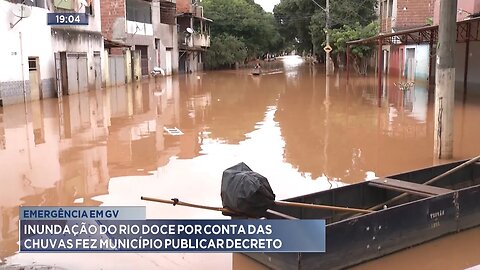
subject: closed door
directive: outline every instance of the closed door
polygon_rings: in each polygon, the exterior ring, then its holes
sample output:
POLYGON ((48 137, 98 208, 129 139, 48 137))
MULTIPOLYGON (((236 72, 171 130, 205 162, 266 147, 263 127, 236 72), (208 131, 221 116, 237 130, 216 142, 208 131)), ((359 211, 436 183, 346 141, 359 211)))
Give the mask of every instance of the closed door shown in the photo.
POLYGON ((146 46, 137 46, 139 45, 135 46, 136 50, 139 50, 141 55, 141 75, 147 75, 149 74, 148 65, 148 47, 146 46))
POLYGON ((61 54, 60 52, 56 52, 55 54, 54 52, 55 66, 55 85, 57 97, 59 97, 63 95, 62 90, 63 85, 62 74, 62 65, 61 54))
POLYGON ((172 52, 169 50, 167 50, 166 53, 166 74, 169 75, 172 73, 172 52))
POLYGON ((102 82, 101 69, 101 61, 100 52, 94 52, 94 63, 95 85, 95 89, 100 89, 101 87, 102 82))
POLYGON ((66 53, 67 62, 68 94, 72 94, 81 92, 88 91, 88 74, 87 53, 66 53))
POLYGON ((75 53, 75 55, 69 54, 67 54, 67 70, 68 90, 68 95, 74 94, 79 92, 78 78, 77 63, 77 57, 75 53))
POLYGON ((115 60, 115 56, 111 55, 109 55, 109 72, 110 84, 113 85, 117 85, 116 68, 116 64, 115 66, 116 61, 115 60))
POLYGON ((110 79, 111 85, 121 85, 125 83, 125 60, 123 56, 115 55, 110 55, 109 58, 109 69, 110 79))
POLYGON ((415 57, 415 48, 407 48, 406 51, 406 73, 407 79, 412 80, 414 79, 415 71, 415 63, 416 65, 415 57))
POLYGON ((40 92, 41 84, 40 76, 39 63, 39 58, 37 57, 28 57, 29 72, 30 92, 30 96, 31 100, 39 100, 41 97, 41 90, 40 92))
POLYGON ((85 53, 85 55, 81 54, 82 55, 79 55, 77 63, 78 67, 78 77, 79 91, 81 92, 88 91, 88 70, 87 57, 85 53))

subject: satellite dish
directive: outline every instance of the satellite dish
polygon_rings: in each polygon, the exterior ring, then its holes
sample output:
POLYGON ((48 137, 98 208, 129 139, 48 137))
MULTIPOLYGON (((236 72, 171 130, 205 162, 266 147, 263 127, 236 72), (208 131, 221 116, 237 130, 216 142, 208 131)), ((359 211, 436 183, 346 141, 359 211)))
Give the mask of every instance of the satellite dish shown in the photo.
POLYGON ((190 27, 186 28, 186 31, 191 34, 195 33, 193 32, 195 31, 191 28, 190 27))
POLYGON ((31 14, 31 7, 21 4, 15 4, 11 10, 12 13, 17 17, 22 18, 26 18, 30 16, 31 14))
POLYGON ((87 7, 89 6, 87 2, 88 1, 83 0, 79 0, 78 3, 80 4, 78 8, 79 9, 74 10, 77 12, 79 12, 82 7, 87 7))

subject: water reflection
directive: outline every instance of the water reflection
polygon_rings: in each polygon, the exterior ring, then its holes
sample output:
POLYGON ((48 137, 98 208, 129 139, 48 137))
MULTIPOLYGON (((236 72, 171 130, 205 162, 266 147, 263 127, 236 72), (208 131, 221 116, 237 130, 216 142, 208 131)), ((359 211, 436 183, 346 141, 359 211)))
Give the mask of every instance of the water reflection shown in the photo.
MULTIPOLYGON (((260 76, 251 76, 248 71, 224 71, 157 79, 151 83, 136 84, 53 99, 0 108, 0 161, 5 167, 1 174, 4 183, 0 189, 0 261, 25 264, 37 261, 69 268, 88 267, 116 268, 109 259, 115 256, 115 262, 120 261, 127 267, 149 268, 158 266, 186 268, 196 266, 206 269, 231 268, 232 256, 220 254, 202 256, 179 254, 149 254, 95 255, 86 263, 83 255, 70 256, 58 254, 47 255, 17 254, 18 220, 18 205, 147 205, 147 216, 151 218, 227 218, 215 213, 139 201, 140 196, 169 198, 176 197, 196 203, 220 205, 219 190, 222 170, 242 160, 268 178, 279 199, 336 187, 370 178, 433 164, 433 103, 425 84, 417 83, 412 91, 404 93, 393 85, 394 79, 387 79, 378 107, 376 79, 369 77, 352 77, 348 84, 340 74, 326 79, 323 71, 296 61, 280 70, 273 68, 260 76), (140 267, 137 258, 143 259, 140 267)), ((477 117, 480 112, 480 94, 470 91, 467 98, 458 95, 455 128, 455 158, 460 159, 480 153, 476 137, 480 130, 477 117)))
POLYGON ((0 107, 0 150, 4 150, 6 146, 5 132, 4 115, 4 111, 3 107, 0 107))

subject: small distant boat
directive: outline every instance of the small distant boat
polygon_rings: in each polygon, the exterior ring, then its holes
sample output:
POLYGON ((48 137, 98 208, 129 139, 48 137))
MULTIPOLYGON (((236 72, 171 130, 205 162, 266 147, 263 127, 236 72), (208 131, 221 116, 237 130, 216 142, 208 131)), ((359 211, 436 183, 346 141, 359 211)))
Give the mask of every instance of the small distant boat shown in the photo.
POLYGON ((261 71, 262 72, 260 68, 254 68, 251 73, 252 75, 256 76, 261 75, 261 71))

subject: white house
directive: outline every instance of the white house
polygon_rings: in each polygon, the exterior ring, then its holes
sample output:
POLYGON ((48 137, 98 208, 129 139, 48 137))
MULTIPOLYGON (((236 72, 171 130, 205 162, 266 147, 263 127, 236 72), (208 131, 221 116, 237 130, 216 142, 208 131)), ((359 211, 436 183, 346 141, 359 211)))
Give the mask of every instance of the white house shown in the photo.
POLYGON ((103 52, 103 39, 101 33, 100 0, 65 0, 61 1, 43 0, 0 0, 0 35, 3 39, 0 43, 0 58, 2 62, 0 66, 0 99, 3 105, 22 102, 26 100, 35 100, 62 95, 75 93, 101 87, 101 56, 103 52), (61 25, 51 26, 47 24, 47 14, 52 12, 81 14, 86 17, 89 25, 61 25))

